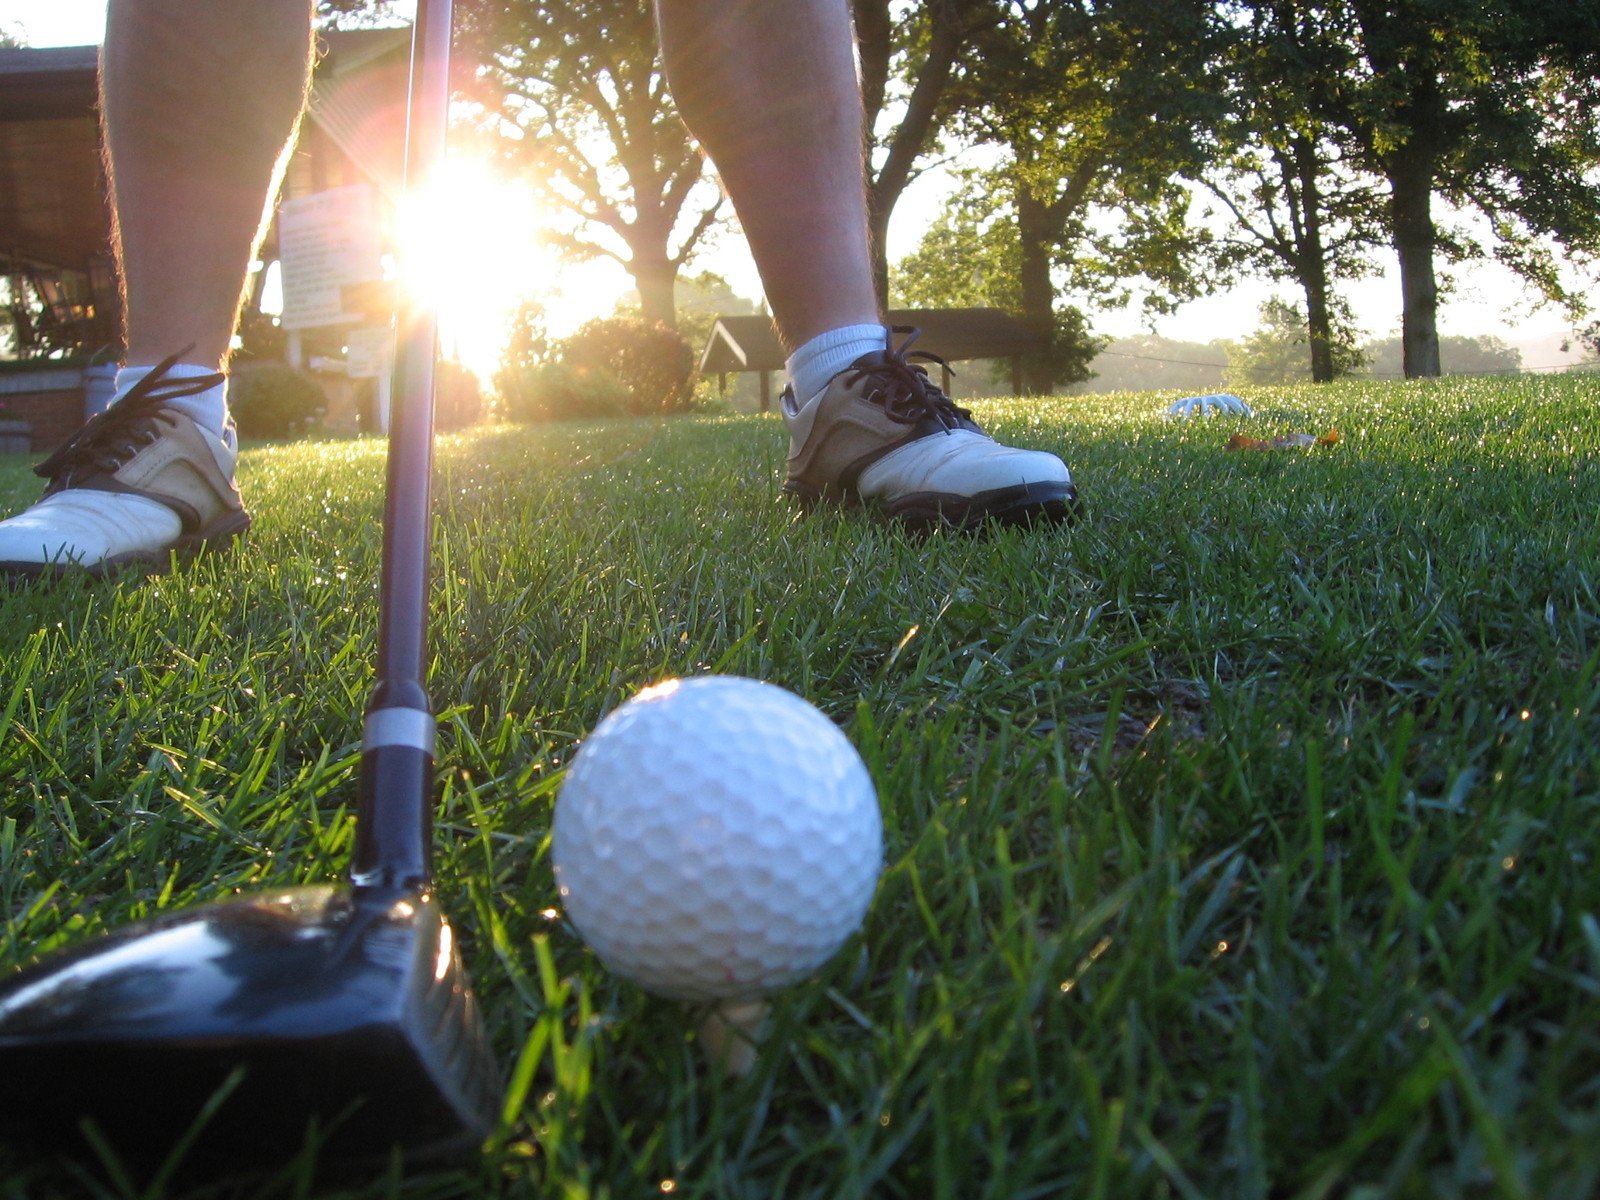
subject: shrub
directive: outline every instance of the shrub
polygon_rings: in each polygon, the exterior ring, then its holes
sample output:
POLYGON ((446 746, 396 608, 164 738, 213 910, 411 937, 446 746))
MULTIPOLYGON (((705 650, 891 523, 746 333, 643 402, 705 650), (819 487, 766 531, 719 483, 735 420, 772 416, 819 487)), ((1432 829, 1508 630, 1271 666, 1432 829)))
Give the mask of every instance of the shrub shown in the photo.
POLYGON ((737 411, 734 389, 730 387, 725 394, 713 376, 697 376, 693 382, 689 407, 695 412, 706 413, 731 413, 737 411))
POLYGON ((256 438, 289 438, 303 436, 316 428, 327 411, 327 397, 320 383, 308 372, 283 365, 263 365, 240 370, 231 377, 229 385, 229 405, 241 437, 256 438))
POLYGON ((577 371, 607 372, 622 383, 629 393, 627 411, 640 416, 687 411, 693 403, 694 349, 680 334, 660 323, 629 317, 612 317, 591 321, 557 346, 557 359, 577 371))
POLYGON ((441 431, 458 430, 474 424, 481 419, 484 407, 482 385, 476 374, 458 362, 444 359, 437 362, 435 368, 435 427, 441 431))
POLYGON ((630 394, 627 386, 608 370, 579 368, 563 362, 554 362, 501 372, 496 379, 508 419, 521 422, 625 416, 630 410, 630 394))

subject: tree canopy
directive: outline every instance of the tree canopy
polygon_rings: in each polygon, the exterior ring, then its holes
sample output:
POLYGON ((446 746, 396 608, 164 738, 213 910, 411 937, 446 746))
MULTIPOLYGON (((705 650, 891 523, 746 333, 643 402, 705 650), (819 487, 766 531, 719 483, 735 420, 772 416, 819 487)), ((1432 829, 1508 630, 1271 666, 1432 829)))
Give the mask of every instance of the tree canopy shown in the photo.
MULTIPOLYGON (((981 147, 922 246, 900 266, 895 295, 920 303, 997 303, 1057 337, 1056 352, 1031 366, 1030 388, 1082 377, 1095 314, 1142 300, 1152 314, 1247 276, 1281 280, 1301 289, 1302 346, 1314 379, 1338 374, 1341 348, 1355 337, 1341 289, 1391 255, 1399 267, 1404 372, 1423 376, 1440 370, 1436 307, 1457 265, 1494 259, 1516 271, 1537 296, 1584 322, 1588 295, 1581 281, 1600 255, 1600 7, 1583 0, 869 0, 853 0, 867 117, 869 203, 883 294, 888 295, 887 226, 906 187, 931 163, 981 147)), ((577 0, 561 6, 462 0, 457 4, 463 95, 480 103, 497 152, 529 172, 558 221, 557 240, 573 256, 611 256, 633 274, 646 316, 673 321, 673 283, 723 215, 711 168, 679 120, 662 75, 648 0, 577 0)), ((387 0, 319 0, 324 20, 358 23, 385 9, 387 0)))
POLYGON ((1564 286, 1555 251, 1588 263, 1600 248, 1600 8, 1585 0, 1326 0, 1317 8, 1340 18, 1351 54, 1334 62, 1325 115, 1340 127, 1361 168, 1387 183, 1387 225, 1401 273, 1404 362, 1406 376, 1439 374, 1437 257, 1455 263, 1492 257, 1510 267, 1548 299, 1563 304, 1576 319, 1587 309, 1585 296, 1564 286), (1458 226, 1440 228, 1434 201, 1438 198, 1485 218, 1487 237, 1458 226))
POLYGON ((1226 103, 1217 122, 1208 130, 1210 151, 1197 179, 1214 204, 1202 207, 1204 217, 1225 216, 1214 239, 1207 243, 1207 260, 1221 278, 1235 279, 1245 272, 1297 284, 1305 296, 1305 342, 1313 380, 1328 381, 1339 373, 1338 345, 1351 336, 1336 285, 1374 272, 1372 249, 1383 241, 1383 205, 1375 180, 1351 171, 1349 157, 1322 112, 1325 94, 1338 74, 1329 65, 1350 59, 1337 21, 1325 10, 1315 10, 1291 0, 1265 0, 1224 24, 1218 47, 1226 103))
POLYGON ((702 149, 692 140, 674 108, 662 74, 651 8, 647 0, 573 0, 560 4, 500 4, 482 0, 463 0, 456 5, 458 39, 472 68, 461 89, 487 113, 483 123, 501 154, 529 174, 546 205, 570 219, 551 238, 575 258, 611 257, 629 271, 638 287, 644 319, 675 325, 673 282, 720 216, 723 199, 702 149))
MULTIPOLYGON (((1214 0, 1210 3, 1038 0, 996 5, 999 18, 976 36, 983 53, 947 82, 945 129, 959 144, 993 146, 1002 163, 970 181, 904 268, 903 291, 924 301, 984 293, 1045 327, 1063 292, 1087 290, 1108 307, 1123 301, 1133 280, 1154 284, 1146 301, 1160 309, 1210 287, 1252 276, 1294 282, 1305 296, 1300 344, 1315 379, 1330 379, 1351 365, 1341 348, 1355 339, 1340 285, 1379 269, 1379 248, 1389 246, 1399 267, 1406 375, 1439 373, 1437 309, 1443 267, 1493 259, 1511 268, 1541 297, 1579 320, 1587 309, 1587 290, 1565 272, 1590 270, 1600 249, 1600 7, 1575 1, 1496 3, 1485 0, 1214 0)), ((1290 309, 1273 310, 1271 324, 1289 319, 1290 309)))
POLYGON ((913 258, 904 263, 902 291, 927 303, 955 303, 959 296, 984 293, 1053 338, 1052 352, 1025 363, 1026 385, 1036 391, 1082 378, 1093 349, 1080 309, 1057 303, 1064 290, 1095 296, 1103 307, 1126 301, 1132 279, 1152 283, 1147 302, 1158 308, 1194 294, 1198 286, 1190 270, 1193 242, 1182 218, 1189 202, 1177 178, 1194 167, 1197 131, 1209 117, 1214 96, 1207 83, 1203 57, 1209 17, 1206 4, 1115 0, 1094 4, 1038 0, 1001 5, 998 17, 976 36, 982 53, 949 89, 953 135, 1000 150, 999 165, 967 176, 967 185, 913 258))

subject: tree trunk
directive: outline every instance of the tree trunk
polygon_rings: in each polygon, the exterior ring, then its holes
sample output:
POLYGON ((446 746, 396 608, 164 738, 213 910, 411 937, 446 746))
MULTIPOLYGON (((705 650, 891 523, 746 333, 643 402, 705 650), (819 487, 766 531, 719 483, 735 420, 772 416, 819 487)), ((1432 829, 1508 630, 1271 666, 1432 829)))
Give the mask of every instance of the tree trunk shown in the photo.
MULTIPOLYGON (((873 268, 880 304, 888 306, 887 227, 895 205, 910 181, 914 162, 939 133, 941 122, 940 107, 959 56, 971 34, 964 5, 949 2, 933 5, 931 30, 924 61, 896 127, 889 136, 885 156, 875 176, 869 174, 867 200, 873 268)), ((891 47, 886 30, 878 28, 872 6, 858 2, 854 14, 862 33, 861 52, 883 57, 882 63, 862 61, 862 72, 866 106, 864 138, 869 146, 878 114, 873 103, 881 106, 891 47)))
POLYGON ((1333 335, 1325 277, 1314 281, 1308 280, 1304 286, 1307 303, 1307 328, 1310 351, 1312 380, 1317 383, 1329 382, 1335 377, 1332 351, 1333 335))
POLYGON ((883 107, 893 46, 893 21, 888 0, 851 0, 852 17, 857 39, 857 50, 865 119, 868 131, 872 129, 883 107))
POLYGON ((869 186, 867 194, 869 246, 872 257, 872 267, 874 283, 879 305, 886 311, 889 306, 887 228, 897 196, 888 196, 878 188, 869 186))
POLYGON ((1431 214, 1433 170, 1427 153, 1406 147, 1390 160, 1391 220, 1401 276, 1403 372, 1406 378, 1438 377, 1441 371, 1437 325, 1438 293, 1434 269, 1435 229, 1431 214))
POLYGON ((657 256, 642 256, 636 253, 628 268, 641 297, 641 317, 648 322, 658 322, 674 330, 678 329, 675 296, 676 271, 664 254, 657 256))
POLYGON ((1312 139, 1303 135, 1295 137, 1294 150, 1296 185, 1293 191, 1297 224, 1296 247, 1297 273, 1305 293, 1307 304, 1307 328, 1313 383, 1330 382, 1334 377, 1332 320, 1327 271, 1327 258, 1322 236, 1322 218, 1323 200, 1318 176, 1320 165, 1312 139))
MULTIPOLYGON (((1020 247, 1019 279, 1024 323, 1053 341, 1055 333, 1055 291, 1051 277, 1051 222, 1048 207, 1025 183, 1017 187, 1017 218, 1020 247)), ((1022 367, 1023 390, 1026 394, 1049 395, 1055 386, 1052 356, 1047 352, 1024 356, 1022 367)))

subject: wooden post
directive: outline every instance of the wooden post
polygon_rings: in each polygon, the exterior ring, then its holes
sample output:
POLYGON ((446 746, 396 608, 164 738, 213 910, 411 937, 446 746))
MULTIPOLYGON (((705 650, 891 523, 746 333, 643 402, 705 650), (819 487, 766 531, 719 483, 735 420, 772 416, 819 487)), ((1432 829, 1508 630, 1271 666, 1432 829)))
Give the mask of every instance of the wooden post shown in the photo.
POLYGON ((760 373, 760 412, 765 413, 770 412, 771 402, 771 372, 763 369, 760 373))
POLYGON ((1022 362, 1020 354, 1011 357, 1011 387, 1014 395, 1020 395, 1022 391, 1022 362))

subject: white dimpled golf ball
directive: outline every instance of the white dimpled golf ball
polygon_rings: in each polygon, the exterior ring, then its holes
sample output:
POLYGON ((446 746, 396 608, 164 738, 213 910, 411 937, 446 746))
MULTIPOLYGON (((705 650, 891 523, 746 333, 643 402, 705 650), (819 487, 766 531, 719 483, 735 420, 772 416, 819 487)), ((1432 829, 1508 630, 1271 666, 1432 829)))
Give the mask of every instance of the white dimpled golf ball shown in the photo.
POLYGON ((882 825, 871 777, 847 737, 815 707, 781 688, 749 679, 713 676, 664 682, 646 690, 607 716, 580 747, 558 797, 551 836, 554 871, 566 914, 609 969, 666 998, 703 1001, 756 996, 803 978, 831 957, 864 919, 882 863, 882 825))

